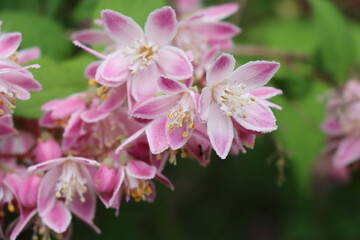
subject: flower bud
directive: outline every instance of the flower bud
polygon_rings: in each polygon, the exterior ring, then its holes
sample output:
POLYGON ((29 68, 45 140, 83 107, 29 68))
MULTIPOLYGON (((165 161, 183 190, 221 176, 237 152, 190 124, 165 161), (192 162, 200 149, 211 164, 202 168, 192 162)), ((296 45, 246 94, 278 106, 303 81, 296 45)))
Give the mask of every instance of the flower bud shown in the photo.
POLYGON ((94 176, 93 181, 94 186, 97 192, 102 193, 109 193, 114 190, 116 179, 116 171, 114 167, 109 168, 109 167, 104 164, 97 170, 97 171, 94 176))
POLYGON ((35 174, 31 174, 33 175, 28 176, 24 182, 19 186, 19 196, 20 204, 27 208, 31 209, 36 207, 37 203, 37 198, 39 186, 41 182, 42 178, 35 174))
POLYGON ((35 151, 36 157, 36 163, 39 163, 47 161, 53 159, 60 158, 62 155, 60 147, 58 143, 52 138, 47 138, 49 139, 43 140, 44 139, 39 140, 35 151))

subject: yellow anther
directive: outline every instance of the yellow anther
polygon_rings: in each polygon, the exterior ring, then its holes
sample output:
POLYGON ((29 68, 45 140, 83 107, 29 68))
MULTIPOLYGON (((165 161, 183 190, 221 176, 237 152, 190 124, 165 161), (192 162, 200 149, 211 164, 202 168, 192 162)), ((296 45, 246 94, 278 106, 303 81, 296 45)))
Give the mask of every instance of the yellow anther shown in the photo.
POLYGON ((170 124, 166 127, 168 127, 168 129, 173 130, 174 126, 174 124, 170 124))
POLYGON ((186 131, 184 132, 183 133, 183 137, 186 138, 188 137, 189 133, 190 132, 186 131))
POLYGON ((249 98, 252 100, 250 101, 255 101, 255 98, 253 97, 249 98))
POLYGON ((102 100, 104 100, 108 99, 108 95, 106 94, 102 94, 101 97, 102 100))
POLYGON ((195 129, 195 125, 196 124, 192 123, 190 124, 189 125, 189 129, 192 129, 190 130, 195 129))
POLYGON ((247 87, 246 84, 243 84, 242 87, 242 89, 245 89, 247 87))
POLYGON ((8 208, 9 212, 14 212, 15 210, 15 209, 14 205, 10 204, 9 203, 8 208))
POLYGON ((247 116, 244 112, 242 115, 243 118, 246 118, 247 116))
POLYGON ((230 116, 231 118, 232 114, 231 112, 227 112, 226 116, 227 115, 229 118, 230 116))
POLYGON ((90 78, 92 79, 89 79, 88 84, 91 86, 97 84, 96 80, 94 78, 90 78))
POLYGON ((174 117, 172 113, 171 113, 170 114, 169 113, 167 117, 169 118, 167 119, 172 119, 174 117))

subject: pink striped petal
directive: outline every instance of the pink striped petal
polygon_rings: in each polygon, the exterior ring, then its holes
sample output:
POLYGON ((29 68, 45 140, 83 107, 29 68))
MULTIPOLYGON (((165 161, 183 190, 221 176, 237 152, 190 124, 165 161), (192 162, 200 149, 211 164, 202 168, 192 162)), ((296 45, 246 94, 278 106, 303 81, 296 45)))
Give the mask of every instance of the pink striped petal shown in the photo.
POLYGON ((9 73, 4 73, 0 75, 0 79, 4 81, 6 81, 12 84, 14 84, 28 91, 38 91, 42 90, 42 88, 39 82, 36 81, 31 74, 26 74, 22 72, 7 72, 9 73))
MULTIPOLYGON (((188 140, 192 136, 193 130, 187 128, 186 124, 183 124, 183 126, 178 128, 179 127, 173 126, 175 127, 171 130, 167 127, 166 127, 166 132, 165 130, 167 140, 168 140, 169 145, 172 150, 176 150, 184 146, 185 144, 188 140), (188 132, 188 136, 186 137, 183 136, 184 132, 188 132)), ((166 125, 167 126, 174 120, 171 119, 167 119, 166 125)))
POLYGON ((241 83, 246 84, 247 87, 246 90, 250 90, 256 88, 261 87, 268 83, 268 82, 275 74, 279 68, 280 64, 276 62, 262 61, 252 61, 245 64, 236 69, 230 77, 229 80, 230 83, 241 83))
POLYGON ((139 179, 151 179, 155 177, 156 172, 156 168, 153 166, 151 166, 144 162, 135 160, 130 160, 126 166, 125 169, 127 174, 132 177, 139 179))
POLYGON ((103 61, 96 61, 92 62, 88 65, 87 66, 85 70, 85 73, 84 74, 86 78, 95 78, 96 74, 96 72, 98 68, 102 62, 103 61))
MULTIPOLYGON (((114 190, 113 195, 110 200, 109 203, 109 204, 117 209, 121 206, 119 205, 117 205, 116 202, 120 196, 120 200, 121 198, 121 193, 122 195, 121 188, 121 187, 125 177, 124 166, 120 165, 117 172, 116 181, 114 190)), ((120 205, 120 202, 119 203, 120 205)))
POLYGON ((245 104, 241 108, 242 112, 234 113, 232 116, 241 126, 248 130, 259 132, 263 133, 270 132, 277 129, 276 123, 276 119, 270 108, 263 103, 257 98, 252 104, 245 104))
POLYGON ((59 201, 56 201, 56 202, 51 210, 42 217, 43 222, 51 229, 55 232, 58 233, 62 233, 66 231, 70 224, 72 218, 70 212, 63 202, 59 201))
POLYGON ((228 39, 233 37, 241 32, 241 29, 234 25, 226 22, 211 22, 205 23, 201 23, 192 25, 191 27, 191 31, 198 33, 196 34, 201 34, 205 36, 209 39, 213 39, 218 40, 228 39))
POLYGON ((114 40, 127 45, 127 46, 135 44, 136 39, 141 38, 145 35, 144 34, 140 26, 131 18, 123 15, 115 11, 111 10, 102 10, 101 13, 101 17, 103 21, 105 30, 114 40))
POLYGON ((338 147, 333 160, 333 165, 334 163, 335 168, 342 168, 360 159, 360 139, 358 138, 348 138, 341 141, 338 147))
POLYGON ((96 29, 87 29, 85 30, 79 31, 72 34, 71 36, 71 40, 76 40, 85 44, 94 45, 106 45, 112 43, 113 41, 105 31, 96 29))
POLYGON ((186 92, 188 89, 185 84, 179 81, 173 80, 163 77, 161 77, 158 82, 159 86, 161 89, 165 94, 175 94, 181 92, 186 92))
POLYGON ((102 65, 99 66, 95 77, 96 81, 103 85, 112 87, 117 86, 124 82, 129 75, 129 68, 128 70, 129 62, 127 58, 126 58, 122 52, 115 52, 107 57, 105 61, 100 64, 102 65))
POLYGON ((53 119, 58 119, 69 116, 70 115, 76 111, 77 111, 84 108, 85 106, 85 99, 80 97, 72 97, 63 100, 56 105, 56 109, 52 112, 52 115, 51 115, 53 119))
POLYGON ((180 49, 175 47, 169 46, 163 46, 159 51, 155 58, 157 62, 159 68, 164 72, 165 76, 171 79, 176 80, 183 80, 192 77, 193 68, 185 53, 180 49))
POLYGON ((156 120, 155 120, 148 126, 146 130, 147 140, 148 140, 150 149, 153 154, 158 154, 162 152, 168 148, 168 145, 165 133, 166 126, 166 122, 167 118, 165 116, 164 118, 160 118, 156 120))
POLYGON ((145 24, 145 33, 147 37, 155 42, 160 45, 164 45, 170 42, 174 38, 177 31, 177 21, 175 11, 171 7, 165 6, 165 7, 158 9, 154 11, 149 15, 145 24))
POLYGON ((44 104, 41 108, 42 111, 47 111, 54 110, 58 104, 62 102, 64 100, 56 99, 54 100, 52 100, 44 104))
POLYGON ((21 42, 21 33, 15 32, 13 33, 2 34, 0 37, 0 58, 7 58, 16 51, 19 46, 21 42))
POLYGON ((224 53, 216 59, 216 60, 207 72, 206 77, 207 82, 209 86, 214 86, 225 80, 225 79, 231 75, 235 66, 235 62, 236 62, 233 56, 229 54, 224 53))
POLYGON ((17 56, 18 62, 16 63, 20 64, 20 65, 30 61, 35 60, 39 58, 40 58, 41 53, 40 48, 36 47, 31 47, 33 48, 24 49, 20 51, 19 51, 17 56))
POLYGON ((263 87, 259 88, 253 89, 250 91, 251 95, 258 97, 262 99, 268 99, 277 95, 278 95, 282 94, 282 90, 271 87, 263 87))
POLYGON ((217 104, 213 103, 210 106, 208 122, 207 123, 207 132, 211 143, 218 156, 225 160, 230 150, 233 141, 234 135, 234 129, 230 117, 228 117, 222 112, 217 104))
POLYGON ((140 101, 145 98, 155 94, 159 92, 159 88, 158 87, 157 82, 160 77, 160 74, 158 69, 155 64, 152 64, 146 68, 142 70, 137 71, 134 75, 132 75, 130 80, 128 81, 132 81, 132 87, 131 92, 132 96, 136 101, 140 101))
POLYGON ((203 88, 203 89, 199 99, 199 117, 202 122, 203 122, 207 121, 209 113, 210 106, 212 99, 212 89, 209 87, 208 87, 203 88))
POLYGON ((131 115, 138 118, 149 119, 154 119, 164 115, 168 114, 170 109, 178 104, 177 100, 180 100, 181 94, 176 94, 174 95, 164 95, 156 97, 154 97, 139 103, 134 106, 131 115))

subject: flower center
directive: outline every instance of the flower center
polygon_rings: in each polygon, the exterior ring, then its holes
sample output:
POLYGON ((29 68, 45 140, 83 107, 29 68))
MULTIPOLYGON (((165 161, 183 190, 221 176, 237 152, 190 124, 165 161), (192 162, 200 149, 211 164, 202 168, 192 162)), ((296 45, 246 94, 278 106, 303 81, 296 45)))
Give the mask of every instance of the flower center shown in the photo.
POLYGON ((65 204, 67 204, 71 201, 72 201, 74 196, 76 193, 79 195, 81 202, 85 202, 84 194, 87 190, 86 183, 87 185, 87 180, 83 177, 81 175, 79 167, 77 163, 71 161, 67 161, 63 166, 62 171, 55 188, 56 196, 58 198, 65 198, 65 204))
POLYGON ((130 182, 129 186, 126 190, 126 194, 127 196, 131 196, 135 201, 135 202, 146 201, 147 197, 151 195, 153 192, 152 188, 149 186, 148 182, 134 179, 131 179, 130 182), (136 185, 134 185, 134 182, 136 182, 136 185))
POLYGON ((5 95, 5 93, 1 92, 0 91, 0 117, 4 115, 5 113, 5 112, 3 109, 5 108, 1 109, 3 106, 11 113, 13 113, 13 109, 16 107, 16 103, 14 94, 10 93, 5 95))
POLYGON ((194 119, 194 106, 193 108, 191 101, 192 103, 191 97, 185 95, 176 108, 167 115, 167 118, 172 120, 171 121, 167 126, 168 129, 172 130, 176 127, 177 128, 182 128, 185 124, 186 128, 186 129, 183 133, 184 138, 188 137, 189 133, 189 130, 193 130, 195 128, 194 119))
POLYGON ((144 39, 137 39, 134 47, 129 47, 123 51, 123 54, 126 55, 130 56, 130 65, 129 69, 130 69, 132 74, 135 74, 138 70, 142 70, 149 66, 152 62, 154 56, 158 51, 158 46, 151 42, 143 38, 144 39))
POLYGON ((246 104, 247 104, 251 105, 254 100, 255 102, 255 98, 249 93, 243 91, 246 89, 246 85, 242 83, 239 84, 222 86, 221 86, 215 89, 214 94, 214 96, 217 102, 220 106, 220 109, 224 111, 228 117, 230 117, 234 114, 240 114, 243 118, 247 117, 246 113, 243 112, 242 107, 246 104))

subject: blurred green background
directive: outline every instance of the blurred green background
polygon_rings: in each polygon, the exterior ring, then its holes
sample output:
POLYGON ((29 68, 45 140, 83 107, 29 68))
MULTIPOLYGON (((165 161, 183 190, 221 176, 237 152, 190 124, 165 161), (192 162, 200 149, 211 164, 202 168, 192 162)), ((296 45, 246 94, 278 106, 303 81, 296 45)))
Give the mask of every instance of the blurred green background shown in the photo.
MULTIPOLYGON (((164 172, 173 182, 176 190, 172 192, 158 183, 156 200, 153 204, 131 202, 122 205, 119 216, 114 217, 114 211, 105 209, 99 201, 95 222, 103 231, 100 236, 79 221, 74 221, 73 239, 253 239, 257 240, 280 239, 360 239, 360 175, 354 172, 350 184, 337 184, 329 178, 321 181, 313 176, 313 168, 325 143, 325 136, 319 128, 324 118, 325 108, 319 97, 330 89, 353 76, 359 75, 360 52, 360 1, 356 0, 238 0, 241 6, 239 13, 227 19, 243 28, 243 32, 235 40, 237 46, 234 50, 239 65, 251 60, 264 59, 280 61, 283 67, 272 81, 273 85, 283 90, 285 94, 273 100, 284 108, 282 112, 275 110, 279 127, 275 133, 258 137, 254 150, 249 150, 247 154, 222 160, 213 155, 210 166, 203 168, 192 160, 180 159, 177 166, 168 165, 164 172)), ((51 99, 64 97, 87 88, 86 80, 83 76, 84 67, 95 58, 73 46, 69 40, 71 32, 92 26, 92 20, 99 17, 100 10, 104 8, 115 9, 136 19, 140 24, 144 24, 147 16, 151 11, 168 3, 162 0, 0 0, 0 18, 3 22, 2 29, 6 31, 21 31, 23 35, 22 47, 41 46, 42 56, 37 62, 42 68, 33 72, 36 78, 43 84, 44 92, 32 94, 32 100, 18 103, 15 113, 17 117, 37 118, 41 116, 40 105, 51 99)), ((227 1, 213 0, 204 2, 205 5, 220 4, 227 1)), ((20 236, 27 240, 32 236, 30 230, 20 236)))

